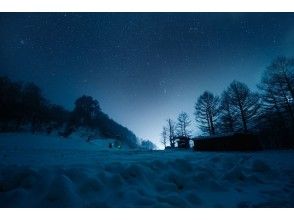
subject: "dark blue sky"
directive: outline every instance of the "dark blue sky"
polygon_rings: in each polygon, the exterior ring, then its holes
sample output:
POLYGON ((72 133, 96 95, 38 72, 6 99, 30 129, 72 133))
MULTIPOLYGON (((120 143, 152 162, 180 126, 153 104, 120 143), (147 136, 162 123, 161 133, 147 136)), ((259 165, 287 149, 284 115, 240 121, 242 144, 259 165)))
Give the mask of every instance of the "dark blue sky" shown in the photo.
POLYGON ((45 96, 51 101, 71 109, 76 98, 83 94, 91 95, 99 101, 103 111, 122 124, 130 128, 140 137, 149 139, 158 144, 161 130, 166 118, 175 118, 181 110, 188 112, 194 122, 193 109, 197 97, 206 89, 218 94, 234 79, 247 83, 254 90, 265 67, 277 55, 294 56, 294 13, 0 13, 0 59, 1 75, 6 75, 15 80, 33 81, 42 88, 45 96))

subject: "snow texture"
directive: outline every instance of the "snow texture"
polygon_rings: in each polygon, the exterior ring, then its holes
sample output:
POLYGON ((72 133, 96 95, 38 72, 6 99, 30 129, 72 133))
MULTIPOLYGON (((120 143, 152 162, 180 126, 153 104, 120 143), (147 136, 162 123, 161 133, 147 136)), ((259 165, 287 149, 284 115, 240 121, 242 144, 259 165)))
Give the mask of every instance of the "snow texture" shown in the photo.
POLYGON ((294 207, 294 151, 269 151, 250 153, 222 153, 184 151, 149 151, 131 150, 126 148, 118 149, 108 148, 109 143, 114 140, 101 139, 88 143, 78 137, 69 139, 53 136, 24 134, 0 134, 0 207, 294 207))

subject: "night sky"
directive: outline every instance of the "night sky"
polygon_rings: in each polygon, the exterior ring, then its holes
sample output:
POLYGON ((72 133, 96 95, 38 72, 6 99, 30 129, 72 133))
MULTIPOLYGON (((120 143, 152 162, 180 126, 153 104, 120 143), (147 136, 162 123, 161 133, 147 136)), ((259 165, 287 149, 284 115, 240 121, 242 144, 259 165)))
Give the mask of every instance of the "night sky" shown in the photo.
POLYGON ((142 138, 147 138, 159 145, 160 132, 168 117, 175 119, 180 111, 187 111, 194 122, 193 108, 197 97, 206 89, 218 94, 234 79, 244 82, 254 90, 265 67, 278 55, 294 56, 294 13, 105 13, 0 13, 0 75, 6 75, 14 80, 32 81, 41 87, 45 96, 51 101, 72 110, 75 99, 84 94, 91 95, 99 101, 103 111, 142 138))

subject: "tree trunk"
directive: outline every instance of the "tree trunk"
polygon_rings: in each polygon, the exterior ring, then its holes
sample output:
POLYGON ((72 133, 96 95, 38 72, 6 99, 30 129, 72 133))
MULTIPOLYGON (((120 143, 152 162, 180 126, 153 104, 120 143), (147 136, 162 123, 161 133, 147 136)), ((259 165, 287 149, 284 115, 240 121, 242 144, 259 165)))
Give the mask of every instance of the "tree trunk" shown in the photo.
POLYGON ((210 113, 210 118, 209 116, 211 130, 212 135, 215 135, 215 131, 213 123, 212 115, 210 113))
POLYGON ((247 127, 247 123, 243 109, 241 109, 241 116, 243 124, 243 129, 246 134, 248 131, 247 127))

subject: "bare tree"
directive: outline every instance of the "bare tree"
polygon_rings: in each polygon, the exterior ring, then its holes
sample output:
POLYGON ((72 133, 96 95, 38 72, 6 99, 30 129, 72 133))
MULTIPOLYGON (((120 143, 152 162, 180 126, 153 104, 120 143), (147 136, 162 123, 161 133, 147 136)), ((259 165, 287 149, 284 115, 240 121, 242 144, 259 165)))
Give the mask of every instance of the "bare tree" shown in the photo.
POLYGON ((166 149, 168 137, 168 128, 164 126, 163 125, 163 129, 161 133, 161 142, 164 146, 166 149))
POLYGON ((204 132, 208 133, 210 135, 214 135, 215 133, 215 125, 217 118, 218 112, 219 98, 218 96, 214 96, 211 92, 207 91, 205 91, 198 99, 195 105, 195 113, 196 120, 199 124, 199 128, 204 132))
POLYGON ((175 147, 175 124, 171 119, 167 119, 168 127, 167 125, 168 131, 168 136, 169 142, 171 147, 175 147))
POLYGON ((266 112, 276 112, 280 120, 286 122, 288 118, 294 128, 294 107, 293 103, 294 97, 294 58, 288 59, 284 57, 279 57, 274 60, 270 66, 268 66, 262 77, 261 82, 258 86, 261 92, 263 104, 263 107, 266 112))
POLYGON ((240 123, 244 129, 242 130, 247 133, 249 124, 251 126, 256 118, 257 118, 259 109, 260 109, 260 99, 258 94, 250 91, 246 84, 237 81, 233 81, 229 86, 227 90, 226 91, 228 95, 228 97, 232 106, 236 111, 237 115, 237 119, 241 119, 240 123))
POLYGON ((219 115, 220 113, 218 120, 218 126, 221 131, 221 132, 226 133, 231 132, 231 133, 235 131, 235 126, 236 114, 231 103, 229 95, 227 91, 224 91, 221 96, 220 104, 219 109, 219 115))
POLYGON ((189 137, 191 134, 190 125, 191 127, 191 121, 187 113, 183 112, 181 112, 178 117, 177 119, 177 123, 176 127, 177 131, 177 135, 180 136, 189 137))

